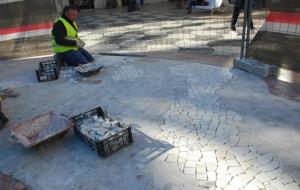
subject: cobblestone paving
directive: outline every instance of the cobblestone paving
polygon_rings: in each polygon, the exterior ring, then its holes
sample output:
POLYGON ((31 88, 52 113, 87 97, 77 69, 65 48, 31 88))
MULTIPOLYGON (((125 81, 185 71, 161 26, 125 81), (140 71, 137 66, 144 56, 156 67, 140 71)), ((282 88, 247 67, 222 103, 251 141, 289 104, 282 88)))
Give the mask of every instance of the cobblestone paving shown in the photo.
POLYGON ((283 172, 280 166, 280 162, 276 157, 269 153, 261 153, 254 149, 251 145, 245 146, 238 146, 239 138, 239 125, 242 118, 237 113, 225 110, 216 92, 225 83, 231 80, 230 74, 225 70, 219 73, 210 73, 196 67, 179 67, 170 68, 172 73, 181 76, 188 75, 186 82, 189 87, 189 98, 193 104, 188 103, 185 99, 180 98, 170 106, 168 111, 164 115, 164 125, 161 126, 162 133, 158 138, 172 144, 175 148, 169 151, 165 159, 166 162, 171 162, 177 165, 182 173, 189 175, 199 182, 199 186, 214 189, 244 189, 248 190, 261 189, 299 189, 299 187, 292 177, 283 172), (196 79, 201 77, 201 80, 196 79))

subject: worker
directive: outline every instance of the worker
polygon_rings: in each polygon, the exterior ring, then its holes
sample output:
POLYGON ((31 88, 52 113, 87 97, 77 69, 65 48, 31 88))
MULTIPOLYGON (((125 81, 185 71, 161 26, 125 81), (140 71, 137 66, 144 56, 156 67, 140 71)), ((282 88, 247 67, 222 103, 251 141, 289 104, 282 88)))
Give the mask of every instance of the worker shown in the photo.
POLYGON ((73 6, 66 6, 63 10, 62 16, 58 18, 55 22, 53 26, 52 32, 52 50, 57 56, 59 60, 63 59, 68 66, 76 66, 88 63, 95 59, 83 48, 85 44, 78 36, 78 29, 75 20, 77 17, 77 8, 73 6))
MULTIPOLYGON (((236 33, 236 24, 242 8, 243 10, 245 5, 245 0, 234 0, 234 7, 232 16, 231 21, 231 31, 235 33, 236 33)), ((252 19, 251 17, 250 28, 250 29, 254 31, 255 30, 252 19)))

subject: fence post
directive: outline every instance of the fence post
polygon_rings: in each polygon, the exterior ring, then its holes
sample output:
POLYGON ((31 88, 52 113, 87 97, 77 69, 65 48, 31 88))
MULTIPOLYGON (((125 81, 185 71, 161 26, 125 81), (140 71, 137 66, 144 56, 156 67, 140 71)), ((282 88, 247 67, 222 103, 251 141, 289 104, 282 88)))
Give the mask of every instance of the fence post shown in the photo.
POLYGON ((246 32, 246 31, 248 24, 247 20, 248 14, 248 8, 249 0, 245 0, 244 9, 244 16, 243 25, 242 38, 241 51, 240 55, 240 59, 243 59, 244 58, 245 48, 246 32))
POLYGON ((246 54, 243 56, 247 55, 248 49, 250 45, 250 41, 251 25, 252 19, 251 15, 252 11, 252 0, 248 0, 247 15, 247 29, 246 44, 246 50, 244 54, 246 54))

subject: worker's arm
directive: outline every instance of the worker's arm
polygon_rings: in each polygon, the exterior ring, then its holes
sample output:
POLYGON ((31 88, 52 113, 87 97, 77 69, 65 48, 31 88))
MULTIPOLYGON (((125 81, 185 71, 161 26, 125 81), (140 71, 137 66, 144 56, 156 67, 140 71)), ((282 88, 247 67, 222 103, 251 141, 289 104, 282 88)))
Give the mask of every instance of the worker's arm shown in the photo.
POLYGON ((76 46, 76 41, 74 40, 69 40, 64 38, 67 36, 67 32, 65 27, 61 21, 59 21, 55 23, 53 27, 52 34, 54 37, 57 44, 63 46, 76 46))

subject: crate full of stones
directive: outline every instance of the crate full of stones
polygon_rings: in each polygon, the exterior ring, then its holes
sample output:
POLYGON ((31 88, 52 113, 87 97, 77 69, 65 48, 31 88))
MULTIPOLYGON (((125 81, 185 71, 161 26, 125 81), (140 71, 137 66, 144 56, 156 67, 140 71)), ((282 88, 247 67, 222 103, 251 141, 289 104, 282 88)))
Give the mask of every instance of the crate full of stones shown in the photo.
POLYGON ((43 82, 55 80, 59 78, 59 71, 58 66, 55 60, 52 60, 48 61, 44 61, 39 63, 39 67, 37 71, 36 69, 36 75, 39 82, 43 82))
POLYGON ((73 117, 72 118, 75 124, 74 131, 77 136, 82 140, 91 148, 96 152, 97 152, 100 157, 104 157, 108 156, 124 147, 133 143, 131 128, 130 126, 119 122, 107 116, 107 114, 99 107, 96 108, 91 110, 73 117))

